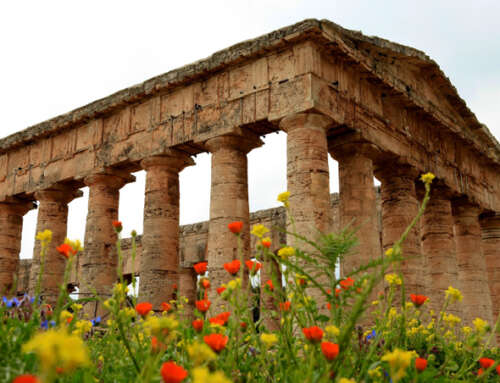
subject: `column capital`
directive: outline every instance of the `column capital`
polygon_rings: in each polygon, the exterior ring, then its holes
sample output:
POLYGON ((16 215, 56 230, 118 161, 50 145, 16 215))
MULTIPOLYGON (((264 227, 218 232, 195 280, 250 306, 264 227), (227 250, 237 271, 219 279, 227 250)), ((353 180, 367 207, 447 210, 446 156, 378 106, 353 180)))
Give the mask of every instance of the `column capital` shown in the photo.
POLYGON ((292 130, 298 128, 302 127, 306 127, 317 128, 327 130, 334 124, 334 120, 327 116, 323 114, 312 112, 301 112, 292 114, 285 117, 280 121, 279 125, 282 130, 288 133, 292 130))
POLYGON ((146 171, 152 168, 157 167, 167 168, 173 172, 179 172, 185 168, 185 167, 195 165, 194 161, 188 153, 179 150, 173 149, 169 149, 165 154, 152 156, 144 159, 140 163, 142 168, 146 171))
POLYGON ((223 135, 208 139, 205 143, 205 147, 207 148, 210 153, 214 153, 221 149, 227 149, 227 148, 235 150, 242 152, 246 154, 252 150, 263 145, 263 142, 260 137, 252 133, 245 134, 243 135, 235 135, 233 134, 223 135))
POLYGON ((477 216, 478 220, 481 212, 481 208, 476 204, 472 202, 465 196, 454 198, 451 200, 452 206, 453 215, 455 216, 462 215, 477 216))
POLYGON ((355 155, 361 155, 368 158, 373 159, 377 158, 380 153, 380 149, 375 145, 365 140, 352 137, 347 139, 339 138, 332 139, 328 141, 328 150, 332 157, 338 160, 355 155))
POLYGON ((123 172, 118 170, 110 169, 105 169, 100 172, 90 175, 84 178, 84 183, 88 186, 92 186, 96 184, 102 184, 109 187, 113 189, 118 189, 122 188, 126 184, 135 181, 135 177, 127 172, 123 172))
POLYGON ((0 202, 0 211, 5 211, 23 216, 29 211, 37 208, 36 202, 28 200, 24 200, 14 197, 7 197, 5 200, 0 202))
POLYGON ((420 174, 419 170, 412 166, 404 163, 399 162, 395 159, 391 160, 379 161, 374 162, 374 173, 376 177, 380 180, 386 179, 392 177, 398 177, 411 178, 416 180, 420 174))
POLYGON ((57 186, 57 185, 47 189, 41 190, 34 192, 34 197, 39 201, 43 201, 58 202, 66 204, 72 201, 73 199, 78 198, 83 196, 83 192, 81 190, 68 187, 64 186, 57 186))

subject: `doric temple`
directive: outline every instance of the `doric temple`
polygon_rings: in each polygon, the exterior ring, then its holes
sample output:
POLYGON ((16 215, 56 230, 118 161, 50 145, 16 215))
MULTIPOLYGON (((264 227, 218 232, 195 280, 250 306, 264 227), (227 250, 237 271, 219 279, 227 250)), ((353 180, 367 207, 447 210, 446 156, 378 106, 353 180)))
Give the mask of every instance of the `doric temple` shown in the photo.
MULTIPOLYGON (((467 322, 478 315, 491 322, 500 310, 500 146, 488 129, 477 120, 438 65, 421 51, 345 29, 329 21, 307 20, 217 52, 208 58, 154 78, 0 140, 0 292, 6 291, 18 280, 19 288, 33 292, 40 264, 38 244, 32 261, 20 267, 19 254, 24 214, 38 205, 37 231, 52 229, 54 244, 62 243, 67 233, 68 202, 81 195, 80 187, 90 187, 84 246, 71 281, 84 297, 94 291, 106 297, 117 278, 116 234, 110 222, 118 218, 119 189, 133 180, 132 172, 146 170, 144 229, 135 268, 140 277, 140 299, 151 301, 156 306, 172 298, 175 283, 179 295, 192 297, 197 285, 191 265, 206 258, 213 287, 229 279, 222 265, 236 256, 237 238, 226 229, 230 221, 243 221, 243 251, 250 258, 250 216, 248 200, 247 153, 263 144, 259 137, 280 130, 287 132, 287 179, 291 210, 298 232, 308 236, 353 222, 359 223, 357 254, 341 265, 345 273, 360 264, 383 255, 416 215, 423 188, 418 176, 429 171, 436 175, 430 202, 418 227, 411 232, 402 249, 408 259, 402 266, 407 291, 430 295, 432 307, 441 307, 443 292, 450 284, 463 291, 463 314, 467 322), (211 152, 210 221, 179 228, 179 171, 195 163, 191 157, 201 152, 211 152), (339 162, 339 197, 332 200, 329 187, 328 153, 339 162), (374 175, 380 182, 380 196, 374 186, 374 175)), ((52 246, 47 253, 42 281, 42 295, 51 300, 62 282, 65 261, 52 246)), ((285 223, 281 209, 253 214, 252 222, 285 223)), ((274 233, 275 247, 288 240, 274 233)), ((132 270, 130 256, 124 269, 132 270)))

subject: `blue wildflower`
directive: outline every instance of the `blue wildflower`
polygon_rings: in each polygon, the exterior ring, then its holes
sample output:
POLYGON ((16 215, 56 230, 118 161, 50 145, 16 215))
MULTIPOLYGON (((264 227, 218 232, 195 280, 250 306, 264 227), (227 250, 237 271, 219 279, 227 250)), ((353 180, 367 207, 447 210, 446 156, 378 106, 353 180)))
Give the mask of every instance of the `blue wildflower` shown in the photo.
POLYGON ((99 316, 91 320, 91 321, 93 327, 97 325, 101 322, 101 317, 99 316))
POLYGON ((366 340, 370 340, 375 338, 376 336, 376 331, 374 330, 372 330, 372 332, 366 336, 366 340))

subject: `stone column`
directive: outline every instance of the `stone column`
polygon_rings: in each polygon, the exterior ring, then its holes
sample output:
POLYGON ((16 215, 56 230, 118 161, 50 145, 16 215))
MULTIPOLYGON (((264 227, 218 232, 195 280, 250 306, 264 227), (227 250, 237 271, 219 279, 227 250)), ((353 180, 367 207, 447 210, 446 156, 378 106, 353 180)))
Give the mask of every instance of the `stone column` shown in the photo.
MULTIPOLYGON (((382 216, 382 243, 384 251, 393 246, 398 240, 417 214, 419 205, 416 194, 415 181, 419 172, 408 166, 395 163, 377 165, 377 177, 381 182, 382 216)), ((423 267, 424 263, 421 254, 421 247, 417 227, 413 227, 402 245, 402 252, 404 259, 401 264, 401 272, 405 281, 406 294, 423 294, 425 289, 423 267)))
POLYGON ((23 217, 28 211, 37 207, 30 201, 12 200, 0 202, 0 291, 0 295, 10 295, 12 289, 16 280, 17 273, 19 266, 19 255, 21 244, 23 217))
MULTIPOLYGON (((54 304, 57 300, 59 293, 60 286, 63 282, 66 260, 56 249, 60 244, 64 243, 67 233, 68 203, 74 199, 83 195, 81 191, 63 187, 56 187, 49 189, 35 192, 34 196, 39 202, 36 233, 41 232, 48 229, 52 231, 52 241, 46 252, 45 256, 43 273, 41 277, 40 295, 48 304, 54 304)), ((33 260, 31 265, 29 289, 31 295, 34 293, 38 282, 41 265, 40 252, 41 254, 41 243, 37 240, 34 247, 33 260)))
MULTIPOLYGON (((316 240, 319 232, 326 233, 331 230, 332 222, 332 216, 330 200, 329 182, 328 152, 326 131, 333 121, 324 115, 313 113, 298 113, 284 118, 280 123, 280 128, 287 132, 287 187, 290 194, 289 202, 290 206, 290 212, 295 222, 295 229, 297 233, 311 240, 316 240)), ((293 235, 287 235, 287 244, 311 252, 315 250, 299 241, 293 235)), ((323 308, 327 301, 321 297, 319 290, 311 288, 308 292, 317 302, 319 307, 323 308)), ((321 280, 322 283, 327 284, 327 280, 321 280)))
MULTIPOLYGON (((184 313, 187 319, 193 319, 194 315, 193 313, 194 307, 194 303, 197 298, 197 275, 192 267, 188 268, 181 267, 179 271, 178 280, 179 280, 178 287, 178 298, 183 306, 184 313), (183 297, 189 301, 186 303, 182 302, 183 297)), ((212 287, 213 290, 216 287, 212 287)))
MULTIPOLYGON (((243 221, 243 227, 241 233, 241 245, 244 259, 250 259, 250 239, 247 166, 247 152, 263 144, 257 136, 246 136, 226 135, 217 137, 208 140, 205 145, 212 155, 211 162, 211 183, 210 218, 207 247, 208 257, 207 255, 209 277, 213 286, 210 290, 209 297, 215 312, 220 311, 223 303, 219 298, 216 292, 216 288, 233 278, 223 268, 224 264, 238 258, 238 245, 236 236, 228 230, 228 223, 235 221, 243 221)), ((246 267, 243 263, 240 267, 246 267)))
MULTIPOLYGON (((93 290, 101 297, 105 299, 110 296, 112 287, 117 280, 117 266, 118 258, 115 246, 117 238, 112 222, 118 219, 119 191, 126 183, 134 181, 136 177, 126 174, 111 172, 104 174, 97 174, 85 178, 84 182, 89 188, 88 212, 85 232, 84 249, 80 264, 80 296, 85 297, 93 296, 93 290)), ((84 312, 91 318, 104 313, 104 309, 95 303, 87 303, 84 307, 84 312)))
MULTIPOLYGON (((429 305, 437 314, 441 310, 445 297, 445 292, 450 285, 461 290, 461 286, 457 285, 458 279, 457 259, 453 227, 453 219, 451 203, 449 196, 444 188, 433 183, 431 190, 431 197, 424 213, 422 221, 422 250, 427 263, 426 268, 426 281, 427 287, 426 291, 430 299, 429 305)), ((460 305, 456 304, 446 309, 456 315, 461 315, 460 305)))
POLYGON ((140 260, 140 283, 139 300, 151 302, 155 310, 160 310, 161 302, 168 302, 173 299, 174 294, 173 285, 178 283, 179 256, 179 173, 184 167, 195 164, 188 154, 177 150, 171 150, 167 155, 150 157, 141 162, 142 167, 147 173, 146 178, 144 212, 144 233, 142 237, 142 254, 140 260))
POLYGON ((342 275, 345 275, 362 265, 382 256, 376 198, 376 192, 373 180, 373 163, 368 153, 374 150, 369 143, 358 142, 342 144, 336 147, 333 141, 330 145, 330 153, 339 163, 340 219, 340 224, 342 229, 349 225, 356 230, 356 236, 359 242, 352 255, 345 258, 341 267, 342 275))
POLYGON ((487 320, 491 325, 493 320, 492 309, 492 304, 488 282, 488 277, 485 260, 481 246, 481 229, 479 221, 480 208, 467 201, 466 198, 460 198, 452 201, 452 209, 455 227, 455 236, 458 267, 458 277, 463 297, 462 304, 465 322, 469 324, 477 317, 487 320))
MULTIPOLYGON (((492 304, 492 309, 493 319, 495 322, 500 314, 500 213, 488 213, 480 216, 480 221, 482 233, 482 248, 485 259, 492 304)), ((497 335, 497 344, 500 344, 500 335, 497 335)))

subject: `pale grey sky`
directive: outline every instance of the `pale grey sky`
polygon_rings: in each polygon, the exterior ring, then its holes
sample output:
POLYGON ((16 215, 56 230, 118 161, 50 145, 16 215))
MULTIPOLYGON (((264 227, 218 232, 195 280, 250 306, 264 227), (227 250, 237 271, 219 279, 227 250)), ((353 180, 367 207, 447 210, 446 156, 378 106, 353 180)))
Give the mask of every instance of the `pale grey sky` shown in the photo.
MULTIPOLYGON (((205 57, 218 50, 310 17, 328 19, 350 29, 360 30, 367 35, 375 35, 422 50, 436 60, 480 121, 486 124, 496 137, 500 137, 500 30, 499 25, 500 1, 469 1, 424 0, 418 1, 349 0, 341 1, 292 0, 238 1, 116 1, 108 0, 66 1, 3 1, 0 5, 0 106, 0 137, 5 136, 149 78, 205 57)), ((286 188, 286 159, 285 136, 281 133, 265 137, 266 145, 249 154, 249 191, 251 211, 278 205, 275 195, 286 188)), ((181 224, 208 219, 210 172, 210 157, 206 154, 196 157, 197 165, 181 172, 181 224)), ((126 234, 133 228, 142 233, 144 174, 138 172, 138 182, 126 186, 121 193, 120 219, 124 222, 126 234)), ((83 239, 87 196, 70 203, 69 237, 83 239)), ((32 210, 25 218, 23 234, 22 258, 31 257, 37 212, 32 210)), ((331 162, 332 190, 337 190, 337 165, 331 162)))

